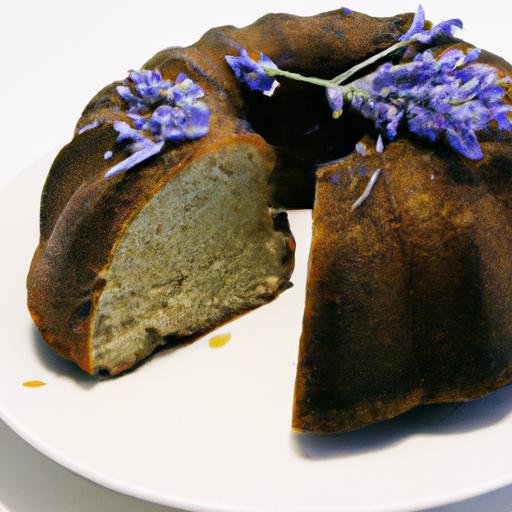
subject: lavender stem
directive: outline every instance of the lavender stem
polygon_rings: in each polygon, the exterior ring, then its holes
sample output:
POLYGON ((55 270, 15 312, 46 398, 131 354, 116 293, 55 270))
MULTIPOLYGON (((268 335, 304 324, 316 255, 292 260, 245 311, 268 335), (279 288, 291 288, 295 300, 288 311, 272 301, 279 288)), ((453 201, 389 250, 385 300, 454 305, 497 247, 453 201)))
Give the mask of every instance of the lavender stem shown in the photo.
POLYGON ((325 87, 332 87, 334 84, 332 80, 328 80, 312 77, 307 77, 300 74, 282 70, 277 68, 273 68, 265 66, 260 66, 267 76, 271 77, 278 76, 282 76, 299 81, 305 82, 325 87))
POLYGON ((358 72, 397 50, 406 46, 415 41, 413 38, 408 40, 398 42, 382 51, 376 54, 356 65, 332 79, 330 82, 335 85, 339 85, 358 72))

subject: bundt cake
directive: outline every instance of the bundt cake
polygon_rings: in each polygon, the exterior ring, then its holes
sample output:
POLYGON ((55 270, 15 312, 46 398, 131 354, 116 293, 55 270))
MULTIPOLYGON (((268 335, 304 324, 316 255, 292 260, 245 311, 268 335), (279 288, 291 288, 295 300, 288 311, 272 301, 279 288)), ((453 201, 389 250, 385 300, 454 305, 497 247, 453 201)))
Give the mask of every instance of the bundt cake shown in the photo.
MULTIPOLYGON (((389 53, 387 67, 412 61, 442 69, 446 62, 434 62, 433 54, 410 52, 415 44, 428 44, 437 55, 451 55, 453 70, 477 59, 497 70, 501 79, 512 78, 511 68, 505 61, 461 42, 434 41, 431 34, 446 36, 458 19, 431 28, 418 13, 379 19, 341 9, 305 18, 281 14, 268 15, 246 28, 223 27, 210 30, 192 47, 164 49, 144 65, 147 75, 131 72, 129 80, 105 87, 87 106, 76 127, 74 138, 57 156, 45 184, 41 202, 41 235, 28 276, 28 308, 41 334, 51 347, 92 375, 114 375, 127 370, 165 343, 187 340, 273 298, 290 286, 295 244, 287 222, 286 208, 313 208, 313 238, 294 400, 293 429, 304 432, 325 433, 350 431, 399 414, 419 404, 474 399, 512 381, 512 310, 511 208, 512 136, 501 129, 508 121, 485 115, 461 105, 459 132, 439 116, 420 127, 418 113, 400 112, 394 103, 372 112, 360 64, 383 52, 389 53), (326 81, 355 66, 361 85, 357 91, 326 81), (160 118, 176 116, 182 101, 195 110, 191 118, 163 125, 160 118), (410 130, 430 142, 406 133, 386 145, 378 131, 393 140, 406 117, 410 130), (162 106, 155 98, 163 91, 174 103, 162 106), (139 127, 157 138, 153 142, 140 135, 139 127), (441 144, 443 137, 459 154, 441 144)), ((508 101, 492 81, 486 84, 486 105, 492 105, 491 96, 508 101)), ((459 97, 476 87, 467 72, 459 97)), ((382 82, 379 90, 385 97, 390 85, 382 82)))
MULTIPOLYGON (((308 73, 334 74, 389 46, 410 24, 411 16, 405 15, 384 19, 336 11, 306 18, 280 14, 266 16, 247 28, 222 27, 210 30, 193 47, 164 49, 143 66, 146 70, 157 69, 164 78, 173 79, 184 72, 203 89, 211 120, 208 135, 198 140, 166 147, 163 153, 140 164, 136 171, 104 179, 104 174, 123 158, 120 154, 107 159, 118 135, 111 126, 117 121, 129 119, 125 99, 118 94, 119 82, 106 87, 89 103, 77 125, 74 138, 56 157, 42 192, 39 240, 28 277, 28 308, 44 339, 59 353, 92 374, 116 374, 126 370, 166 342, 204 332, 242 312, 267 302, 288 287, 293 266, 294 244, 284 212, 273 208, 293 195, 273 173, 287 167, 293 148, 287 141, 311 122, 313 111, 292 115, 293 132, 281 136, 296 105, 270 97, 264 106, 258 94, 249 94, 234 76, 223 58, 237 45, 257 48, 289 67, 308 73), (248 121, 254 120, 254 126, 269 125, 269 114, 276 122, 260 134, 248 121), (273 188, 281 192, 282 200, 272 197, 273 188)), ((290 83, 291 96, 303 102, 311 93, 316 103, 324 103, 316 88, 290 83)), ((303 198, 294 203, 312 201, 312 175, 296 177, 303 198)), ((309 155, 308 161, 312 164, 316 155, 309 155)))

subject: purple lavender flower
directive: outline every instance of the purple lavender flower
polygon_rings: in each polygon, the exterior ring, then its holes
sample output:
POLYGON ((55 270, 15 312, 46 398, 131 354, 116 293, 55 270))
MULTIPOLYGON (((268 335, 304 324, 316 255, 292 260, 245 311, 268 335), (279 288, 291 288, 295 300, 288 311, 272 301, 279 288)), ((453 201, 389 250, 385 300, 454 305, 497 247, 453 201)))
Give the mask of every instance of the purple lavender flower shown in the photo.
POLYGON ((168 101, 182 107, 192 104, 200 98, 204 97, 204 90, 192 80, 184 73, 179 73, 174 83, 167 91, 167 95, 168 101))
POLYGON ((131 141, 128 147, 131 152, 139 151, 151 145, 153 141, 147 137, 140 131, 133 128, 124 121, 114 121, 113 127, 119 134, 116 140, 117 144, 126 141, 131 141))
POLYGON ((130 120, 135 128, 138 129, 143 129, 147 121, 147 117, 144 116, 138 113, 130 111, 128 111, 127 116, 130 120))
POLYGON ((380 167, 374 171, 367 184, 363 192, 356 200, 351 207, 351 212, 358 208, 367 200, 370 195, 372 190, 374 187, 381 172, 380 167))
POLYGON ((423 44, 431 44, 435 42, 441 42, 444 40, 448 40, 453 38, 453 32, 454 28, 463 28, 463 22, 459 19, 452 19, 440 22, 429 30, 423 30, 425 22, 425 15, 423 7, 419 5, 411 26, 408 31, 399 38, 399 41, 407 41, 413 39, 423 44))
POLYGON ((117 120, 113 122, 113 127, 119 134, 116 142, 122 142, 126 140, 132 140, 136 141, 144 138, 144 136, 137 130, 133 128, 126 122, 117 120))
POLYGON ((183 73, 178 74, 174 83, 163 79, 159 72, 143 70, 139 72, 131 71, 129 79, 132 83, 132 87, 125 85, 117 87, 117 92, 128 104, 129 108, 126 115, 132 125, 120 120, 115 121, 113 127, 119 134, 116 142, 130 141, 126 148, 132 154, 109 170, 105 178, 113 176, 127 170, 161 151, 165 142, 179 142, 201 138, 208 133, 210 112, 207 105, 197 100, 205 95, 201 87, 183 73))
POLYGON ((260 52, 259 62, 254 61, 249 55, 246 49, 239 47, 240 56, 225 56, 225 60, 234 72, 238 80, 247 84, 251 90, 261 91, 268 96, 272 95, 279 84, 274 78, 268 76, 262 66, 270 68, 277 69, 276 64, 267 56, 260 52))
POLYGON ((141 97, 134 94, 128 85, 117 85, 116 90, 117 94, 128 103, 130 111, 134 112, 143 111, 147 111, 146 105, 141 97))
POLYGON ((346 86, 344 94, 351 106, 365 117, 374 121, 376 127, 391 140, 395 139, 400 124, 406 119, 409 131, 421 137, 434 141, 442 137, 458 152, 471 159, 478 159, 483 156, 475 132, 486 128, 489 122, 495 120, 501 130, 510 130, 512 126, 507 115, 512 111, 512 107, 503 102, 505 93, 497 77, 496 70, 490 66, 474 62, 479 57, 479 49, 474 49, 467 54, 455 49, 446 52, 436 59, 430 51, 418 54, 412 62, 394 66, 389 63, 382 65, 377 71, 346 86))
POLYGON ((77 133, 80 134, 95 128, 101 125, 103 123, 102 122, 98 120, 94 120, 81 127, 77 133))
POLYGON ((402 41, 410 40, 413 36, 422 31, 424 26, 425 20, 425 14, 424 9, 422 5, 418 5, 417 11, 410 26, 408 30, 397 40, 402 41))
POLYGON ((163 141, 156 143, 152 143, 146 147, 134 153, 129 157, 120 162, 111 168, 105 175, 105 179, 110 178, 120 173, 130 169, 136 165, 159 153, 162 150, 164 143, 163 141))
POLYGON ((384 144, 382 136, 382 134, 379 134, 376 143, 376 152, 381 153, 384 151, 384 144))
POLYGON ((162 140, 178 142, 185 140, 192 140, 200 138, 206 134, 208 130, 209 120, 209 110, 204 103, 198 102, 183 107, 172 107, 169 105, 163 105, 157 108, 151 117, 148 123, 148 128, 152 135, 158 140, 162 140))
POLYGON ((163 140, 166 140, 167 128, 169 128, 173 125, 179 126, 184 120, 183 110, 167 105, 162 105, 155 110, 149 119, 147 127, 151 133, 153 135, 163 140))
POLYGON ((123 84, 116 87, 116 91, 120 97, 124 99, 128 104, 129 108, 129 112, 134 113, 148 112, 153 105, 164 100, 166 91, 172 86, 171 82, 163 79, 160 73, 154 70, 142 70, 140 71, 130 70, 128 78, 123 84))
POLYGON ((343 105, 344 101, 343 94, 343 87, 329 87, 325 89, 328 102, 332 111, 332 117, 335 119, 339 118, 343 112, 343 105))
POLYGON ((196 102, 184 110, 187 116, 187 121, 183 129, 186 138, 190 140, 194 140, 202 137, 208 133, 210 113, 208 108, 204 103, 196 102))
POLYGON ((361 142, 357 142, 355 146, 355 150, 358 154, 362 156, 366 156, 366 151, 367 149, 365 144, 361 142))
POLYGON ((163 99, 163 92, 171 87, 171 82, 164 80, 159 72, 154 70, 143 70, 139 71, 131 70, 129 73, 129 79, 134 84, 135 88, 145 103, 151 105, 163 99))
POLYGON ((120 121, 115 121, 113 127, 119 134, 116 142, 131 141, 127 148, 132 154, 114 166, 105 174, 104 178, 107 179, 112 177, 131 168, 154 155, 160 152, 164 145, 164 141, 155 142, 145 136, 139 131, 129 126, 126 122, 120 121))

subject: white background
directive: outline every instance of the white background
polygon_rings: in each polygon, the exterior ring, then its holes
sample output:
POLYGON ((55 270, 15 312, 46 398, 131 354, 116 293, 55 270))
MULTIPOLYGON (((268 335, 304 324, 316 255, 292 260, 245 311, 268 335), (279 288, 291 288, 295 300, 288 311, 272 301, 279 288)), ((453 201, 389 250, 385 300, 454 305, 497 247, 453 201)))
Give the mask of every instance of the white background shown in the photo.
MULTIPOLYGON (((191 44, 212 26, 228 24, 246 25, 267 12, 287 12, 306 15, 341 7, 340 1, 259 0, 255 2, 232 2, 219 0, 210 2, 147 0, 118 0, 55 1, 13 1, 1 3, 0 52, 1 57, 0 188, 40 156, 54 151, 68 141, 82 109, 90 98, 104 85, 124 77, 128 69, 138 67, 153 54, 166 46, 191 44)), ((46 511, 61 512, 95 510, 108 512, 137 510, 143 512, 170 510, 121 496, 90 483, 66 471, 36 452, 0 423, 0 510, 3 502, 13 512, 46 511)), ((423 0, 428 16, 434 21, 455 17, 463 18, 467 31, 466 38, 476 45, 494 52, 512 61, 510 26, 512 10, 509 3, 496 0, 481 2, 423 0)), ((469 511, 506 512, 512 511, 512 489, 506 489, 464 504, 444 508, 442 512, 469 511)), ((415 10, 415 2, 398 0, 381 1, 352 0, 347 7, 377 15, 391 15, 399 12, 415 10)))

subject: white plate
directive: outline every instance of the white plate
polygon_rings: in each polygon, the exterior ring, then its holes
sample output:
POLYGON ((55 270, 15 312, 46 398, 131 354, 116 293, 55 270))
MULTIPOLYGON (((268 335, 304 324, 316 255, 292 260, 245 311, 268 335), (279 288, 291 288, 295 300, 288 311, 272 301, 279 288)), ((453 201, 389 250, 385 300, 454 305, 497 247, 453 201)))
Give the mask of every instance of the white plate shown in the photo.
POLYGON ((36 241, 39 194, 51 159, 45 158, 21 175, 0 194, 0 237, 2 244, 0 307, 3 320, 0 325, 0 417, 33 446, 66 467, 105 486, 150 501, 194 511, 245 512, 316 512, 409 511, 464 499, 512 482, 512 388, 503 389, 484 399, 460 406, 452 405, 421 408, 398 419, 352 434, 319 438, 303 437, 290 433, 290 413, 297 347, 300 332, 310 228, 310 212, 293 212, 290 216, 298 247, 294 286, 276 301, 222 327, 218 332, 231 332, 232 340, 223 348, 209 349, 208 336, 185 348, 160 353, 130 375, 98 383, 56 356, 44 345, 32 325, 25 306, 25 277, 36 241), (48 384, 39 388, 22 387, 22 382, 37 379, 48 384))

